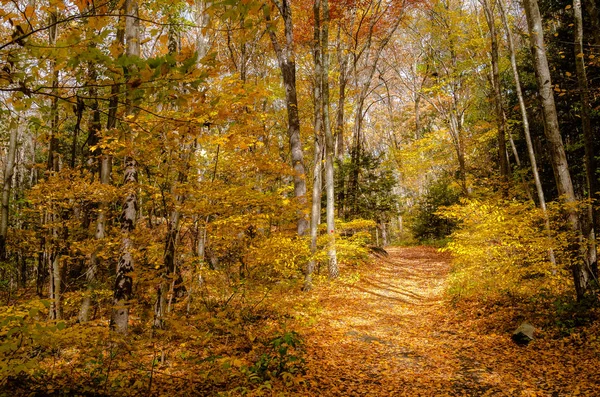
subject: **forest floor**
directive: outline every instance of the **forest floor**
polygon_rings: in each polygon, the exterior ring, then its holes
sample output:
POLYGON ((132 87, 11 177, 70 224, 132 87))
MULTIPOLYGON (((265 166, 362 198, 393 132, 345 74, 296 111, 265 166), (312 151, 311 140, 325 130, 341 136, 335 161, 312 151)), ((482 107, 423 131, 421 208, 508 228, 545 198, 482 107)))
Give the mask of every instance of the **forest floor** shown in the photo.
POLYGON ((0 396, 54 396, 77 395, 102 396, 380 396, 536 396, 542 397, 600 396, 600 323, 597 309, 574 311, 571 302, 555 296, 545 297, 536 291, 527 300, 497 296, 493 299, 454 299, 448 292, 451 257, 432 247, 388 248, 389 256, 358 266, 343 266, 341 278, 332 282, 321 280, 311 293, 290 292, 289 288, 244 301, 246 306, 222 305, 220 309, 172 319, 168 330, 150 334, 138 315, 127 337, 117 338, 109 333, 105 315, 85 325, 73 323, 61 326, 19 325, 17 342, 27 344, 0 358, 0 396), (528 346, 519 346, 512 341, 511 334, 523 320, 536 326, 535 338, 528 346), (12 367, 27 369, 29 375, 12 376, 7 383, 1 375, 12 367))
POLYGON ((453 303, 444 294, 450 267, 450 257, 432 248, 414 247, 410 248, 390 248, 388 257, 375 261, 368 269, 362 268, 359 276, 318 293, 322 310, 316 325, 302 332, 306 346, 306 378, 309 385, 303 395, 349 396, 600 396, 600 337, 597 326, 575 329, 566 336, 541 327, 535 313, 523 312, 522 305, 506 303, 489 305, 470 302, 453 303), (511 339, 511 334, 521 321, 533 319, 536 327, 536 339, 527 346, 518 346, 511 339))

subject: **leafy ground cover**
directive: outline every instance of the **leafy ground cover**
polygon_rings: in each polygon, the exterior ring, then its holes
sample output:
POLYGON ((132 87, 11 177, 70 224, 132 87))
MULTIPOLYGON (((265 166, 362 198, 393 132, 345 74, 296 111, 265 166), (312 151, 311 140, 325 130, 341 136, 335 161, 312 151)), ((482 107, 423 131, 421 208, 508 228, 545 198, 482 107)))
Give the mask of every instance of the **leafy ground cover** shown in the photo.
POLYGON ((509 301, 490 304, 467 301, 454 304, 445 295, 447 278, 450 268, 450 257, 431 248, 390 248, 388 258, 380 260, 361 273, 359 281, 345 283, 343 287, 329 290, 318 298, 323 309, 319 323, 306 334, 307 356, 307 377, 312 395, 367 396, 549 396, 596 395, 600 389, 600 342, 597 324, 572 329, 568 336, 560 332, 559 325, 535 305, 509 301), (526 347, 516 345, 511 339, 511 333, 523 319, 532 321, 538 328, 535 340, 526 347))
POLYGON ((4 340, 15 342, 16 351, 6 343, 0 368, 6 376, 1 381, 0 395, 108 395, 298 396, 594 396, 600 388, 600 329, 592 314, 584 318, 566 302, 522 301, 512 298, 483 301, 465 300, 453 301, 447 292, 450 256, 431 247, 389 248, 389 256, 357 267, 346 267, 340 280, 331 283, 324 281, 309 294, 289 294, 289 287, 258 297, 246 296, 243 301, 234 299, 205 311, 171 320, 168 329, 147 334, 146 327, 134 327, 125 340, 110 334, 102 320, 87 325, 60 323, 53 326, 28 325, 39 309, 31 309, 21 316, 15 308, 9 336, 3 335, 4 340), (536 339, 527 346, 515 345, 510 334, 524 319, 536 325, 536 339))

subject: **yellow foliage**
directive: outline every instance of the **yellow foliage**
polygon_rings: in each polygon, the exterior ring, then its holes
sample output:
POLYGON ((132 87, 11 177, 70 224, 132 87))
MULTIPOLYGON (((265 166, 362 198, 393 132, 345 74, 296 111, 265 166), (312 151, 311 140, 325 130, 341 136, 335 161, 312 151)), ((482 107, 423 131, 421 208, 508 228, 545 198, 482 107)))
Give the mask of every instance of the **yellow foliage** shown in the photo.
POLYGON ((254 246, 250 247, 245 256, 245 263, 252 271, 262 275, 269 279, 298 277, 300 274, 299 264, 306 262, 309 255, 308 247, 305 241, 280 234, 277 234, 260 241, 254 246))
POLYGON ((339 232, 358 231, 363 231, 371 229, 376 227, 376 222, 372 220, 366 219, 357 218, 344 223, 340 221, 335 225, 339 232))
POLYGON ((64 322, 43 321, 47 316, 46 310, 49 305, 48 301, 35 300, 16 306, 4 306, 0 312, 0 362, 0 389, 9 378, 23 374, 32 374, 39 369, 38 363, 59 347, 57 343, 56 335, 67 327, 64 322))
POLYGON ((559 258, 565 250, 565 240, 561 233, 548 231, 544 226, 544 216, 541 210, 534 208, 532 204, 515 201, 485 201, 473 199, 464 201, 459 205, 448 207, 440 211, 441 215, 459 222, 459 229, 452 234, 452 240, 444 250, 452 253, 454 257, 454 266, 451 278, 450 292, 459 296, 484 295, 497 293, 522 294, 526 295, 544 288, 554 290, 568 281, 565 269, 552 265, 549 259, 549 250, 552 249, 559 258))

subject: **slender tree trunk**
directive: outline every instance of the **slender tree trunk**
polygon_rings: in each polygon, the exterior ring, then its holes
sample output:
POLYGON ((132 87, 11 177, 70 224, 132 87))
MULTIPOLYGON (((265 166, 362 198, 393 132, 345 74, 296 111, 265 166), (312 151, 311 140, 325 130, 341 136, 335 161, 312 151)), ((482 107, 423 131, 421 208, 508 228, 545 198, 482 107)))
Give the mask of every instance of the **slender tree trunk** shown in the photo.
POLYGON ((581 116, 584 138, 586 176, 588 188, 588 194, 591 199, 598 191, 597 184, 597 180, 595 175, 596 167, 593 133, 591 122, 590 90, 589 89, 585 64, 583 44, 583 24, 581 4, 581 0, 573 0, 573 6, 575 21, 575 47, 574 45, 576 69, 581 103, 581 116))
MULTIPOLYGON (((163 279, 157 287, 157 298, 155 306, 154 328, 162 328, 164 324, 164 317, 168 311, 167 304, 167 300, 168 296, 174 294, 174 283, 178 281, 176 278, 176 265, 175 258, 180 218, 180 213, 178 208, 171 210, 171 215, 169 220, 165 246, 164 263, 165 267, 164 272, 163 279)), ((182 199, 177 199, 176 206, 181 204, 182 199)))
POLYGON ((7 260, 6 239, 8 230, 9 212, 10 197, 13 177, 14 173, 15 160, 17 145, 17 139, 18 129, 16 123, 10 123, 9 126, 10 132, 9 145, 5 163, 1 208, 0 219, 0 260, 7 260))
POLYGON ((326 195, 327 199, 326 204, 326 217, 328 241, 328 272, 330 278, 337 278, 339 274, 335 241, 335 194, 334 171, 334 138, 331 130, 329 104, 330 99, 329 86, 329 70, 330 66, 329 47, 329 36, 330 16, 328 0, 322 0, 323 16, 321 44, 323 61, 322 64, 322 106, 323 122, 325 141, 325 177, 326 195))
MULTIPOLYGON (((128 327, 129 307, 132 296, 134 262, 132 253, 133 247, 131 234, 135 228, 138 207, 137 188, 137 161, 130 155, 124 159, 124 174, 123 183, 126 189, 126 195, 122 205, 121 222, 122 237, 120 255, 118 262, 114 289, 113 306, 110 328, 126 335, 128 327)), ((137 0, 125 0, 124 6, 126 18, 125 23, 126 55, 130 57, 140 57, 139 30, 139 10, 137 0)), ((130 98, 128 99, 127 112, 131 114, 130 98)))
MULTIPOLYGON (((336 141, 335 154, 341 165, 344 155, 344 138, 345 106, 346 87, 348 79, 347 75, 349 55, 344 52, 341 40, 341 27, 338 27, 337 39, 338 41, 337 52, 337 56, 339 67, 338 86, 339 92, 336 118, 335 139, 336 141)), ((341 192, 344 189, 340 189, 341 192)))
POLYGON ((198 61, 202 60, 207 54, 210 47, 210 36, 203 31, 209 26, 210 20, 210 14, 206 10, 211 6, 212 2, 203 0, 195 0, 196 9, 195 12, 195 16, 196 24, 200 32, 196 36, 196 48, 198 59, 198 61))
MULTIPOLYGON (((502 103, 501 87, 499 74, 498 45, 494 14, 494 7, 490 4, 490 0, 482 0, 484 12, 490 34, 491 46, 491 51, 492 81, 494 96, 494 102, 496 114, 496 120, 498 131, 497 137, 498 145, 498 153, 500 165, 500 175, 504 184, 508 182, 509 169, 506 154, 506 131, 502 103)), ((506 186, 502 188, 508 188, 506 186)))
MULTIPOLYGON (((362 127, 364 116, 364 102, 366 98, 366 91, 364 94, 360 94, 355 107, 355 113, 352 150, 351 155, 351 164, 347 192, 343 206, 343 212, 345 216, 350 212, 350 207, 353 213, 358 212, 358 188, 360 172, 362 152, 362 127)), ((365 83, 365 87, 370 86, 371 81, 369 78, 368 83, 365 83)))
POLYGON ((313 47, 313 60, 315 65, 313 95, 314 103, 314 135, 315 133, 313 181, 310 229, 310 236, 311 240, 310 245, 311 257, 307 265, 304 286, 304 290, 309 291, 312 287, 312 274, 315 268, 315 257, 317 250, 318 227, 320 223, 321 217, 322 177, 323 143, 323 135, 322 76, 321 19, 321 0, 314 0, 313 4, 314 24, 313 47))
POLYGON ((543 36, 542 21, 538 6, 537 0, 524 0, 524 4, 533 54, 539 93, 545 120, 545 132, 551 154, 551 160, 559 193, 564 199, 567 205, 568 218, 571 229, 577 236, 573 249, 578 250, 580 255, 575 260, 571 267, 576 291, 578 299, 584 298, 590 288, 591 274, 591 264, 587 262, 587 250, 576 208, 576 199, 562 139, 560 133, 558 119, 555 105, 550 72, 547 59, 543 36))
POLYGON ((384 220, 380 220, 377 226, 377 227, 381 232, 381 247, 384 248, 388 245, 388 238, 387 225, 385 221, 384 220))
POLYGON ((36 280, 36 292, 37 296, 41 298, 43 295, 43 291, 46 278, 46 266, 45 268, 47 251, 45 248, 45 239, 43 236, 40 240, 40 249, 38 253, 37 259, 36 280))
MULTIPOLYGON (((304 236, 309 228, 309 223, 303 208, 306 204, 306 194, 305 165, 304 167, 302 144, 300 134, 300 121, 299 117, 296 84, 296 69, 294 49, 293 30, 292 13, 290 0, 282 0, 278 5, 279 10, 284 22, 284 27, 285 41, 281 46, 273 29, 269 29, 269 33, 274 50, 277 56, 282 75, 284 85, 286 93, 286 104, 288 116, 288 136, 291 153, 292 164, 294 171, 294 188, 295 196, 299 202, 301 208, 298 210, 297 230, 298 236, 304 236)), ((266 22, 271 23, 270 17, 266 22)))
POLYGON ((468 195, 466 164, 463 130, 463 126, 461 118, 455 109, 450 111, 448 118, 449 128, 450 134, 456 151, 459 168, 458 173, 458 179, 464 194, 468 195))
POLYGON ((129 307, 132 294, 133 280, 131 274, 134 269, 134 262, 132 252, 133 247, 132 245, 131 234, 135 227, 137 212, 137 195, 135 190, 137 182, 137 163, 133 158, 129 157, 125 159, 125 167, 124 184, 128 190, 125 200, 122 206, 121 221, 121 229, 122 237, 120 254, 117 266, 117 270, 114 289, 113 306, 113 310, 111 320, 111 329, 115 330, 123 334, 127 334, 129 307))
POLYGON ((20 251, 17 255, 17 260, 19 268, 19 275, 20 287, 24 289, 27 285, 27 259, 24 254, 20 251))
POLYGON ((72 169, 75 168, 77 156, 77 152, 78 136, 81 129, 81 123, 85 106, 82 98, 77 97, 77 104, 73 107, 76 114, 76 120, 75 125, 73 131, 73 136, 71 146, 71 158, 69 164, 72 169))
MULTIPOLYGON (((78 316, 78 322, 83 323, 88 321, 92 302, 92 298, 97 271, 100 261, 98 256, 101 246, 101 241, 105 238, 106 218, 106 212, 108 209, 105 203, 101 203, 98 212, 96 220, 96 229, 94 237, 97 241, 96 246, 90 256, 85 276, 86 280, 87 288, 83 298, 78 316)), ((106 185, 110 185, 111 169, 112 163, 110 157, 104 154, 102 149, 98 148, 89 154, 89 158, 88 162, 93 170, 99 173, 99 179, 101 184, 106 185)), ((100 140, 101 120, 100 108, 97 98, 92 103, 91 108, 92 112, 88 142, 90 146, 97 146, 100 140)), ((109 117, 107 123, 107 130, 114 128, 116 124, 116 107, 113 112, 112 106, 116 106, 118 102, 112 102, 113 98, 118 98, 119 90, 118 85, 114 84, 112 88, 111 97, 109 100, 109 117)), ((89 96, 94 99, 97 95, 97 91, 94 85, 97 81, 97 73, 95 64, 91 62, 88 64, 89 72, 89 78, 91 85, 89 92, 89 96)), ((123 44, 123 29, 118 28, 115 43, 121 47, 123 44)), ((119 25, 123 17, 119 16, 119 25)), ((90 11, 95 14, 95 8, 90 11)))
POLYGON ((587 238, 587 249, 588 261, 592 275, 597 278, 597 259, 595 229, 596 224, 595 213, 592 201, 595 198, 598 191, 596 172, 595 150, 594 145, 593 132, 591 122, 591 106, 590 93, 585 65, 583 42, 583 22, 581 0, 573 0, 573 7, 575 22, 575 43, 574 50, 575 54, 576 71, 580 95, 581 107, 581 119, 584 138, 586 179, 589 203, 586 206, 586 218, 582 224, 584 234, 587 238))
MULTIPOLYGON (((93 291, 93 283, 95 279, 99 261, 98 257, 99 247, 95 247, 97 248, 92 252, 88 269, 86 273, 86 280, 89 285, 81 305, 79 316, 79 322, 86 322, 89 318, 89 312, 91 304, 91 295, 93 291)), ((117 80, 113 82, 109 99, 106 127, 107 131, 113 130, 117 124, 117 115, 120 91, 117 80)), ((99 179, 102 184, 107 185, 111 184, 112 168, 112 156, 99 151, 99 179)), ((108 210, 107 204, 101 204, 97 217, 95 237, 98 242, 104 238, 106 234, 106 213, 108 210)), ((121 48, 124 43, 124 30, 121 26, 123 17, 120 9, 119 22, 119 27, 116 34, 115 44, 121 48)), ((93 125, 97 125, 98 131, 100 123, 98 104, 95 104, 93 108, 93 125)))
MULTIPOLYGON (((550 231, 550 223, 546 205, 545 197, 541 181, 538 170, 536 157, 529 126, 529 122, 525 103, 520 82, 512 33, 505 14, 503 0, 498 0, 498 5, 504 28, 506 32, 512 70, 515 83, 516 92, 520 108, 524 134, 526 142, 528 154, 534 179, 539 205, 543 212, 546 230, 550 231)), ((556 267, 556 261, 553 249, 549 248, 549 258, 553 266, 556 267)))
MULTIPOLYGON (((97 242, 94 250, 90 255, 88 267, 86 271, 86 277, 87 289, 82 301, 78 317, 79 322, 83 323, 88 321, 94 287, 97 271, 100 261, 98 256, 101 246, 101 241, 105 238, 106 218, 106 213, 108 209, 106 204, 101 203, 97 216, 96 225, 95 238, 97 242)), ((110 185, 111 166, 110 157, 102 155, 100 161, 100 181, 102 185, 110 185)))
POLYGON ((308 263, 305 276, 304 289, 306 292, 312 288, 312 275, 314 271, 316 263, 314 257, 317 250, 318 227, 320 223, 321 215, 322 178, 322 168, 323 152, 322 137, 318 136, 315 136, 315 150, 312 199, 310 232, 311 242, 310 244, 311 258, 308 263))
POLYGON ((414 97, 414 103, 415 125, 415 140, 417 140, 421 138, 421 132, 422 126, 421 128, 420 111, 420 103, 421 95, 417 93, 414 97))
MULTIPOLYGON (((55 225, 52 225, 50 243, 46 248, 48 252, 46 256, 50 278, 49 287, 49 297, 51 302, 49 314, 50 319, 60 319, 62 316, 61 311, 61 278, 59 256, 58 231, 55 225)), ((48 153, 48 160, 47 167, 49 174, 56 173, 59 171, 58 141, 56 134, 58 131, 59 119, 58 98, 53 98, 51 104, 51 109, 50 113, 51 121, 51 134, 48 153)), ((58 88, 59 72, 54 61, 52 61, 52 72, 53 76, 52 85, 54 93, 58 88)), ((51 47, 56 44, 58 32, 56 24, 49 29, 49 44, 51 47)), ((51 208, 48 216, 47 221, 51 223, 55 223, 58 215, 53 213, 55 208, 51 208)), ((50 23, 55 24, 58 19, 56 11, 50 12, 50 23)))
MULTIPOLYGON (((518 169, 522 169, 522 165, 518 151, 511 133, 510 131, 507 131, 507 136, 516 165, 518 169)), ((525 177, 521 172, 520 177, 521 183, 527 197, 530 201, 535 202, 529 186, 528 182, 525 177)), ((506 118, 505 121, 506 123, 506 118)))
MULTIPOLYGON (((154 324, 155 328, 163 328, 165 315, 170 312, 171 305, 176 296, 182 294, 185 289, 182 284, 183 280, 177 269, 176 260, 176 255, 180 230, 181 208, 186 196, 176 190, 187 181, 188 177, 187 171, 190 167, 190 160, 192 153, 196 150, 195 145, 188 145, 180 142, 180 151, 177 159, 185 164, 177 174, 176 180, 171 188, 174 204, 170 212, 167 228, 164 257, 164 270, 163 279, 157 288, 157 300, 155 306, 155 313, 154 324)), ((175 30, 169 30, 169 53, 174 56, 180 51, 179 39, 175 30)), ((209 47, 209 37, 200 32, 199 36, 207 36, 197 39, 197 54, 207 54, 209 47)), ((199 2, 204 6, 198 6, 196 19, 205 27, 209 24, 209 16, 203 17, 201 13, 206 13, 207 3, 199 2)))
MULTIPOLYGON (((181 292, 182 288, 181 284, 183 280, 177 270, 176 261, 176 252, 180 228, 181 213, 180 208, 184 201, 185 195, 176 193, 175 185, 172 190, 174 197, 174 207, 171 211, 167 228, 164 258, 164 273, 163 279, 157 288, 158 295, 155 307, 155 313, 154 326, 157 328, 162 328, 164 324, 164 317, 170 310, 171 303, 175 296, 181 292), (169 302, 166 301, 169 297, 169 302)), ((177 183, 182 184, 186 182, 187 176, 186 172, 179 171, 177 179, 177 183)), ((184 153, 182 157, 186 164, 184 169, 189 169, 189 155, 184 153)), ((186 151, 185 146, 182 150, 186 151)), ((190 148, 190 152, 194 149, 190 148)))
POLYGON ((600 15, 598 10, 598 6, 596 0, 584 0, 584 5, 586 12, 590 16, 589 20, 591 25, 591 30, 593 37, 593 41, 596 46, 600 46, 600 15))

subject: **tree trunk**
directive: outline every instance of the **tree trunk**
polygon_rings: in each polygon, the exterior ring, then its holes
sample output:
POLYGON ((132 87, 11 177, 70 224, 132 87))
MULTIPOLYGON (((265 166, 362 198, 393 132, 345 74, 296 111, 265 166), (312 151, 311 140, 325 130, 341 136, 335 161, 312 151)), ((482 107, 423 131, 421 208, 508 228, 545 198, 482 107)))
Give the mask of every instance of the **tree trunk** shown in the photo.
MULTIPOLYGON (((502 21, 506 32, 512 70, 515 81, 515 85, 523 126, 523 130, 525 138, 530 162, 540 208, 542 209, 545 222, 545 226, 546 230, 550 231, 550 224, 546 204, 545 197, 538 170, 536 157, 529 127, 529 122, 525 103, 522 91, 517 65, 512 32, 508 23, 504 9, 503 0, 498 0, 498 5, 502 21)), ((553 266, 556 267, 556 261, 553 249, 549 249, 549 258, 553 266)))
POLYGON ((539 93, 545 121, 545 132, 551 154, 551 160, 557 186, 558 192, 564 199, 567 205, 568 216, 571 229, 577 236, 577 241, 573 242, 573 249, 579 251, 579 255, 571 266, 576 291, 578 299, 584 298, 590 288, 591 274, 591 264, 587 263, 586 244, 582 232, 576 208, 576 200, 559 126, 552 88, 551 77, 544 44, 542 22, 537 0, 524 0, 524 6, 527 18, 529 33, 533 54, 539 93))
MULTIPOLYGON (((87 289, 82 301, 78 317, 79 322, 83 323, 89 321, 89 313, 91 305, 91 301, 93 292, 93 285, 96 279, 96 275, 99 263, 98 253, 100 249, 101 241, 105 238, 106 218, 107 205, 101 202, 96 221, 95 239, 97 240, 95 249, 90 256, 88 267, 86 271, 86 277, 87 289)), ((110 156, 102 155, 100 163, 100 181, 102 185, 110 185, 111 165, 110 156)))
MULTIPOLYGON (((494 102, 496 114, 496 120, 498 131, 497 137, 498 145, 498 153, 500 165, 500 176, 504 185, 508 182, 509 169, 506 154, 506 131, 504 119, 499 71, 498 50, 498 44, 493 7, 488 0, 482 0, 482 3, 487 24, 490 31, 491 49, 492 82, 494 94, 494 102)), ((504 190, 508 186, 503 186, 504 190)))
POLYGON ((381 247, 384 248, 388 245, 388 236, 387 225, 385 221, 384 220, 380 220, 378 226, 376 226, 380 229, 381 233, 381 247))
MULTIPOLYGON (((360 94, 355 107, 355 113, 353 139, 351 157, 351 164, 347 190, 343 204, 342 202, 344 216, 347 216, 351 208, 353 213, 358 212, 358 188, 361 164, 360 163, 362 155, 362 127, 364 116, 364 102, 366 98, 366 92, 360 94)), ((365 86, 366 87, 370 86, 371 80, 369 79, 365 86)))
POLYGON ((456 151, 459 168, 458 173, 458 179, 464 194, 468 195, 467 177, 465 153, 463 130, 463 125, 461 117, 457 113, 456 109, 451 110, 448 118, 450 134, 456 151))
POLYGON ((195 19, 197 27, 199 31, 196 37, 196 49, 199 62, 205 57, 208 52, 210 48, 210 36, 203 31, 209 26, 210 20, 210 14, 205 11, 211 6, 212 2, 203 0, 195 0, 195 19))
POLYGON ((330 65, 329 50, 329 36, 330 16, 328 0, 322 0, 323 14, 323 18, 321 44, 321 50, 323 59, 322 66, 322 105, 323 123, 325 139, 325 177, 326 195, 327 199, 326 204, 326 217, 328 241, 328 271, 330 279, 339 277, 339 270, 337 262, 337 255, 335 243, 335 200, 334 167, 334 138, 331 130, 329 104, 330 99, 329 86, 329 69, 330 65))
MULTIPOLYGON (((306 206, 306 191, 305 168, 303 160, 303 155, 302 144, 300 134, 300 121, 299 117, 296 84, 296 69, 294 49, 292 13, 290 0, 282 0, 278 7, 284 22, 285 41, 282 46, 278 41, 274 30, 269 28, 269 33, 274 50, 277 56, 282 75, 284 85, 286 93, 286 103, 288 118, 288 136, 291 153, 292 164, 294 171, 294 188, 295 196, 299 202, 301 208, 298 210, 297 233, 300 236, 305 236, 309 226, 308 220, 302 207, 306 206)), ((271 24, 271 20, 267 16, 267 22, 271 24)))
POLYGON ((135 227, 137 212, 137 196, 136 192, 137 176, 137 162, 130 157, 125 159, 125 167, 124 184, 128 189, 126 197, 122 206, 121 221, 121 229, 122 237, 120 254, 117 266, 113 300, 113 309, 111 319, 111 329, 115 330, 123 334, 127 334, 129 308, 132 292, 133 280, 131 274, 134 269, 134 263, 132 253, 132 242, 130 236, 135 227))
MULTIPOLYGON (((138 207, 137 188, 137 162, 132 156, 124 158, 124 174, 123 183, 127 191, 122 207, 121 220, 121 227, 122 237, 120 255, 117 266, 113 300, 113 307, 110 325, 111 329, 123 334, 127 334, 129 307, 132 294, 133 280, 131 275, 134 270, 134 262, 132 252, 132 245, 131 234, 135 228, 138 207)), ((125 21, 126 55, 130 57, 140 57, 139 30, 139 10, 137 0, 125 0, 124 7, 126 17, 125 21)), ((128 98, 127 113, 132 114, 130 100, 128 98)))
POLYGON ((0 260, 7 260, 6 239, 8 230, 9 210, 10 197, 13 177, 17 144, 17 140, 18 128, 15 122, 9 124, 10 132, 9 145, 5 163, 1 208, 0 219, 0 260))
MULTIPOLYGON (((100 251, 101 241, 105 238, 106 216, 107 207, 104 203, 100 203, 96 221, 95 239, 97 240, 96 246, 90 256, 87 270, 86 271, 86 280, 87 288, 83 298, 78 316, 78 322, 83 323, 88 321, 92 300, 94 285, 99 264, 98 252, 100 251)), ((112 164, 111 158, 103 153, 102 149, 97 148, 92 152, 90 151, 88 161, 93 170, 98 172, 100 183, 104 185, 109 185, 110 181, 112 164)), ((91 146, 97 146, 100 140, 101 118, 100 110, 98 100, 94 99, 91 106, 92 114, 88 143, 91 146)), ((118 98, 119 92, 119 86, 115 83, 111 89, 117 89, 111 92, 111 97, 109 100, 109 117, 107 121, 107 130, 114 128, 117 120, 112 115, 116 115, 116 107, 114 110, 110 106, 116 106, 117 102, 112 103, 112 98, 118 98)), ((95 98, 97 94, 96 88, 94 86, 97 82, 97 75, 95 63, 90 62, 88 65, 89 69, 89 79, 92 84, 89 90, 89 94, 91 98, 95 98)), ((123 29, 119 28, 117 31, 115 43, 121 47, 123 43, 123 29)), ((119 24, 123 16, 119 15, 119 24)), ((95 8, 90 11, 95 14, 95 8)))
POLYGON ((338 85, 339 91, 336 122, 335 136, 336 142, 335 153, 338 160, 341 163, 343 159, 345 150, 344 145, 345 100, 347 80, 348 63, 349 55, 344 53, 343 50, 341 40, 341 28, 339 26, 337 36, 338 43, 337 50, 337 55, 339 67, 338 85))
POLYGON ((421 138, 421 132, 420 109, 420 102, 421 96, 418 92, 414 97, 414 104, 415 126, 415 140, 417 140, 421 138))
POLYGON ((310 235, 311 240, 310 245, 311 257, 307 265, 304 286, 304 290, 309 291, 312 287, 312 274, 315 268, 315 258, 317 247, 318 227, 320 223, 321 217, 322 177, 323 143, 323 125, 322 84, 323 86, 322 75, 321 20, 321 0, 314 0, 313 5, 314 24, 313 47, 313 60, 315 65, 313 95, 314 107, 314 157, 312 201, 311 208, 310 235))
MULTIPOLYGON (((154 328, 162 328, 164 325, 164 319, 167 312, 167 299, 169 295, 175 293, 173 286, 176 281, 176 269, 175 256, 179 227, 180 213, 177 207, 171 211, 165 245, 164 264, 165 265, 163 279, 157 287, 157 298, 155 306, 154 328)), ((180 205, 179 200, 175 205, 180 205)))
MULTIPOLYGON (((46 258, 47 262, 48 272, 50 276, 49 289, 49 298, 51 303, 49 313, 50 319, 56 320, 61 318, 61 278, 59 257, 58 232, 55 225, 52 225, 50 243, 46 248, 47 252, 46 258)), ((58 131, 59 119, 58 98, 52 98, 50 115, 51 121, 51 133, 48 154, 47 170, 50 174, 59 172, 58 140, 56 134, 58 131)), ((56 67, 56 62, 52 60, 52 72, 53 76, 52 85, 54 93, 58 88, 59 71, 56 67)), ((51 47, 56 44, 58 32, 56 24, 49 29, 49 44, 51 47)), ((47 222, 54 223, 58 215, 53 213, 54 208, 50 208, 50 212, 47 218, 47 222)), ((50 13, 50 23, 55 24, 58 19, 56 11, 50 13)))
POLYGON ((304 290, 309 291, 312 287, 312 275, 314 271, 316 263, 314 257, 316 255, 317 247, 318 227, 320 223, 321 215, 322 180, 322 172, 323 146, 321 142, 322 138, 316 134, 315 139, 315 150, 313 184, 310 231, 311 242, 310 245, 311 257, 307 265, 307 269, 305 275, 304 290))
POLYGON ((584 235, 587 239, 587 261, 590 265, 590 271, 593 277, 596 277, 595 270, 597 267, 597 258, 595 238, 595 213, 591 200, 595 199, 598 191, 596 172, 596 166, 593 133, 591 122, 591 108, 590 93, 585 66, 584 50, 583 45, 583 22, 581 0, 573 0, 573 7, 575 22, 575 43, 574 50, 576 69, 581 105, 581 117, 583 133, 584 137, 586 178, 589 202, 586 206, 586 218, 582 224, 584 235))
POLYGON ((600 16, 596 0, 584 0, 584 6, 586 10, 586 13, 590 16, 589 20, 591 24, 591 29, 593 37, 593 41, 596 46, 600 46, 600 16))
MULTIPOLYGON (((155 313, 154 326, 157 328, 162 328, 164 324, 164 317, 170 310, 170 302, 181 292, 182 276, 177 272, 176 259, 176 252, 180 228, 180 221, 181 215, 180 208, 184 201, 185 196, 181 194, 176 194, 174 187, 171 192, 175 196, 174 201, 174 207, 171 211, 167 229, 164 258, 164 272, 163 279, 157 288, 158 295, 155 307, 155 313), (169 296, 170 298, 169 302, 166 301, 169 296)), ((177 182, 181 184, 185 182, 187 178, 187 174, 180 171, 177 178, 177 182)), ((189 169, 189 156, 184 153, 183 158, 186 163, 185 169, 189 169)), ((183 151, 187 150, 184 146, 183 151)), ((194 150, 190 148, 190 151, 194 150)))

